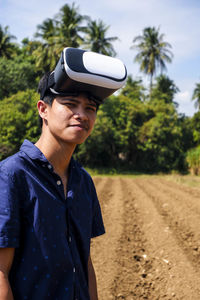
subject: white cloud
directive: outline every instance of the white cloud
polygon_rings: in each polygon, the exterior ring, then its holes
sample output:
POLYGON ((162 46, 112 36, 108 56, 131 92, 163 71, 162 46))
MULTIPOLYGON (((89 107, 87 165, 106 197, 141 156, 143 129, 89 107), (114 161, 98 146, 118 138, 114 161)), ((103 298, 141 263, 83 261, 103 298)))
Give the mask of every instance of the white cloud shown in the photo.
POLYGON ((191 95, 189 91, 185 91, 177 93, 177 96, 176 97, 178 101, 184 103, 188 103, 188 100, 191 99, 191 95))

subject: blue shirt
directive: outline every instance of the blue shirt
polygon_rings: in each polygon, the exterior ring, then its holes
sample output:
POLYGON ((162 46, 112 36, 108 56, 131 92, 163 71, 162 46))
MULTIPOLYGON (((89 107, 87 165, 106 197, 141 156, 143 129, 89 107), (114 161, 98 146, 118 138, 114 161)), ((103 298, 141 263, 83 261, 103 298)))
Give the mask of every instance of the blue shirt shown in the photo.
POLYGON ((101 212, 94 185, 90 176, 77 162, 71 159, 67 191, 67 195, 65 199, 63 185, 59 176, 54 172, 53 167, 48 161, 40 150, 30 142, 25 140, 18 153, 6 159, 0 163, 0 247, 16 247, 14 259, 9 275, 9 279, 15 300, 43 300, 47 299, 56 300, 70 300, 74 299, 89 300, 88 283, 88 260, 90 249, 90 239, 104 233, 104 229, 101 212))

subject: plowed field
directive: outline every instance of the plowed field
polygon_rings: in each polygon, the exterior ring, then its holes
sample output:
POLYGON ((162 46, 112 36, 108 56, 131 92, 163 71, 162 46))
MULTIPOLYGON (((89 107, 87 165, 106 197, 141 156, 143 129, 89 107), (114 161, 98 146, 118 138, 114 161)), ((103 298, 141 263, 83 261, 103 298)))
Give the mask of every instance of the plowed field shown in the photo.
POLYGON ((171 299, 200 300, 200 188, 192 187, 169 181, 164 177, 139 177, 135 178, 117 177, 95 177, 94 180, 101 206, 106 230, 106 234, 93 240, 91 252, 98 282, 99 300, 146 299, 154 300, 159 299, 171 299))

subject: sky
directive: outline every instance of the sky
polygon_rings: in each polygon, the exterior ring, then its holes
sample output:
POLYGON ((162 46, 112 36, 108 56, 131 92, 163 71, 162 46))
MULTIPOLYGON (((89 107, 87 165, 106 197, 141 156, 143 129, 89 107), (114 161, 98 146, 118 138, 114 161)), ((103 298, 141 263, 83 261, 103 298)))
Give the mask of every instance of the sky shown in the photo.
POLYGON ((164 33, 164 40, 171 44, 174 57, 172 63, 167 65, 167 70, 166 75, 173 80, 180 91, 176 95, 175 100, 179 105, 178 111, 188 116, 192 116, 196 111, 194 107, 194 101, 190 101, 196 84, 200 82, 200 0, 96 0, 64 0, 0 0, 0 25, 4 27, 9 25, 9 32, 16 37, 19 44, 24 37, 32 38, 37 29, 37 25, 42 23, 46 18, 53 18, 64 4, 70 5, 74 2, 77 7, 80 14, 84 15, 88 15, 94 20, 102 20, 106 25, 110 26, 106 37, 116 36, 120 39, 113 44, 118 57, 124 62, 128 70, 128 74, 132 75, 133 79, 142 78, 147 87, 149 83, 148 78, 139 71, 139 65, 133 61, 137 51, 130 49, 133 44, 133 40, 136 36, 141 35, 144 28, 153 26, 160 29, 160 33, 164 33))

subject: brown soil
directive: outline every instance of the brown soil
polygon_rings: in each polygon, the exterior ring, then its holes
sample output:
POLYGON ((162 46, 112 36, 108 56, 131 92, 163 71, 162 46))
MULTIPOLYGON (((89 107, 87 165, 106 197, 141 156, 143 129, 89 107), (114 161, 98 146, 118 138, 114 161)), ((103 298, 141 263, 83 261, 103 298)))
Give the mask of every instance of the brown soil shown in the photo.
POLYGON ((169 181, 165 178, 152 177, 143 177, 134 179, 122 177, 95 177, 94 180, 101 205, 106 230, 106 234, 92 241, 91 253, 97 277, 99 300, 146 299, 154 300, 161 299, 168 300, 172 299, 199 300, 200 296, 200 189, 189 187, 169 181))

